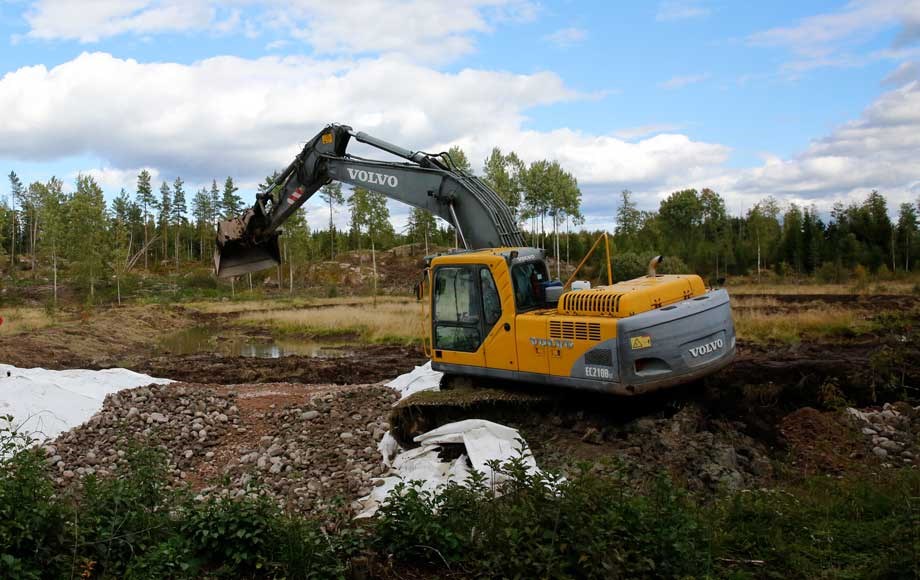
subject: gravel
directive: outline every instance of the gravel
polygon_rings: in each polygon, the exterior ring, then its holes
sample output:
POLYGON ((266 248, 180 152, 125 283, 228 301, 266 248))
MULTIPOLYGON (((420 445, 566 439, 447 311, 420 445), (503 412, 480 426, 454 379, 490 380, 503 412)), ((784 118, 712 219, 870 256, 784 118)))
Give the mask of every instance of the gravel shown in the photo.
POLYGON ((258 486, 287 508, 300 513, 319 512, 341 504, 352 509, 351 503, 374 484, 371 480, 385 472, 376 449, 379 434, 388 428, 386 416, 397 395, 390 389, 376 385, 326 386, 272 385, 239 385, 231 387, 185 383, 129 389, 107 397, 101 411, 81 426, 66 433, 44 447, 57 485, 73 485, 87 475, 110 476, 126 462, 125 452, 131 441, 163 450, 173 487, 188 486, 200 495, 239 496, 249 487, 258 486), (266 398, 279 401, 263 408, 266 398))

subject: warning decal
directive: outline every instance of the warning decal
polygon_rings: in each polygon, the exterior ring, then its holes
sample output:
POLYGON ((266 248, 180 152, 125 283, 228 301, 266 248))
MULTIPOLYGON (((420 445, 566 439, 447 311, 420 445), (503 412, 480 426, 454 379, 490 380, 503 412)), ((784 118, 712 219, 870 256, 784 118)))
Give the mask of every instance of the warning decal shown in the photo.
POLYGON ((640 349, 650 348, 652 344, 651 343, 651 336, 638 336, 630 339, 631 349, 635 350, 640 349))

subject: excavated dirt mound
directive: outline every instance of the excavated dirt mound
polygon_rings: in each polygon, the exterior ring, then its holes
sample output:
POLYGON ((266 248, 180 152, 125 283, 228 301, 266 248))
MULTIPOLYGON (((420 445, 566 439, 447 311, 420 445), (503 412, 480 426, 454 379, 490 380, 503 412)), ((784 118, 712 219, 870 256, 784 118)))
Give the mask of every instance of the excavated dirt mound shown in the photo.
POLYGON ((864 464, 870 449, 851 420, 839 412, 820 411, 806 406, 793 412, 782 418, 779 429, 788 445, 789 453, 789 466, 805 476, 821 473, 839 474, 861 468, 864 464))
POLYGON ((320 512, 342 499, 347 510, 351 502, 370 491, 371 478, 385 472, 376 446, 387 427, 385 414, 397 397, 393 390, 376 385, 298 385, 282 383, 225 386, 201 384, 175 383, 127 390, 106 397, 103 409, 86 423, 46 445, 46 453, 59 485, 74 485, 87 475, 109 476, 125 460, 126 450, 132 443, 159 448, 165 453, 172 482, 205 493, 239 495, 249 486, 259 486, 295 512, 306 513, 320 512))

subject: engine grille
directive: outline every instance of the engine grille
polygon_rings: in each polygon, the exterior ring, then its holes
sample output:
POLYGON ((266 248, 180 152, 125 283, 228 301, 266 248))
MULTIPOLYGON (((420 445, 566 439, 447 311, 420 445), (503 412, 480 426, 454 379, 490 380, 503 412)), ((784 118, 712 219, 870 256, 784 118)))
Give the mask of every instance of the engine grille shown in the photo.
POLYGON ((601 339, 601 331, 600 324, 596 323, 569 321, 551 320, 549 330, 550 338, 558 339, 600 341, 601 339))
POLYGON ((594 349, 585 353, 585 363, 592 365, 611 366, 613 365, 612 358, 612 353, 610 349, 594 349))
POLYGON ((559 310, 568 314, 579 314, 616 315, 619 310, 619 303, 624 294, 620 293, 613 293, 602 290, 582 290, 563 294, 560 298, 559 310))

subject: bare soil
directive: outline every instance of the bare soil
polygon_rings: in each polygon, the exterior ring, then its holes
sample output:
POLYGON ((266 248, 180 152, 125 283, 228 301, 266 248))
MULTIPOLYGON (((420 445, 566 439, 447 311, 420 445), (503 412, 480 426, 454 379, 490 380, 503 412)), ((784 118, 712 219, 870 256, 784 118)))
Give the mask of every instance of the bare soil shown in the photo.
MULTIPOLYGON (((530 403, 459 406, 439 414, 439 422, 474 416, 497 420, 519 428, 542 466, 569 472, 585 461, 599 469, 624 469, 639 481, 665 469, 691 489, 702 492, 774 483, 781 478, 879 468, 891 459, 872 452, 873 445, 842 411, 842 402, 866 408, 897 400, 898 392, 881 389, 885 371, 896 374, 905 385, 920 385, 920 343, 895 332, 880 333, 787 345, 739 342, 736 363, 702 382, 641 399, 612 399, 569 392, 530 403), (879 368, 879 353, 886 354, 890 368, 879 368)), ((267 436, 290 442, 307 435, 322 445, 303 448, 333 466, 340 434, 348 430, 349 410, 360 416, 355 426, 365 430, 355 451, 365 473, 375 456, 373 430, 359 423, 389 413, 391 403, 373 385, 408 371, 426 360, 419 348, 357 345, 342 357, 289 356, 275 359, 233 357, 214 354, 162 355, 155 346, 164 335, 192 325, 219 325, 231 316, 196 312, 177 306, 133 306, 100 311, 77 322, 0 340, 0 360, 20 366, 101 368, 119 366, 185 383, 183 389, 206 385, 217 397, 231 396, 239 410, 240 427, 224 434, 209 461, 202 461, 196 451, 184 476, 197 487, 205 487, 239 466, 240 458, 267 436), (326 398, 335 406, 338 419, 302 426, 298 418, 314 401, 326 398)), ((920 327, 919 300, 914 296, 812 295, 764 295, 775 308, 806 309, 830 303, 874 315, 892 312, 920 327)), ((333 489, 354 496, 366 483, 343 476, 342 480, 326 481, 333 489)), ((292 483, 282 488, 285 494, 306 484, 292 483)), ((305 481, 320 474, 298 469, 305 481)), ((914 466, 908 456, 896 460, 914 466)))

